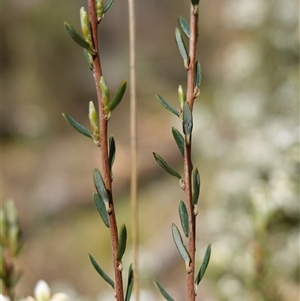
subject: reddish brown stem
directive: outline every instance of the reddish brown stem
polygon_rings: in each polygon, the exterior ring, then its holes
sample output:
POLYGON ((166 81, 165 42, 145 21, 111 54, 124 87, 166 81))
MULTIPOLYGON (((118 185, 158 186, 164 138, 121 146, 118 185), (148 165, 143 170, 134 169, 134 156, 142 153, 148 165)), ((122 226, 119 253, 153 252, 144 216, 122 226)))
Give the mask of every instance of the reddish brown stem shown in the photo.
POLYGON ((194 208, 192 200, 192 186, 191 182, 192 168, 193 168, 191 160, 191 144, 185 144, 184 166, 185 180, 185 190, 187 207, 188 211, 189 221, 189 236, 188 249, 190 256, 191 260, 190 265, 190 270, 187 276, 187 283, 188 301, 194 301, 195 299, 194 274, 195 276, 195 250, 196 252, 195 239, 196 234, 195 227, 195 221, 194 208))
POLYGON ((118 231, 114 207, 112 191, 112 183, 108 155, 108 134, 107 136, 108 121, 105 115, 103 101, 99 83, 102 73, 99 49, 98 34, 98 25, 95 0, 88 0, 89 16, 93 43, 95 52, 93 64, 94 77, 97 94, 99 114, 99 127, 101 162, 101 173, 110 198, 109 202, 110 206, 109 220, 111 240, 112 255, 115 278, 115 293, 117 301, 123 301, 124 297, 122 275, 122 269, 120 269, 120 264, 117 260, 118 236, 118 231))
MULTIPOLYGON (((195 243, 196 233, 196 220, 194 212, 194 208, 192 198, 192 169, 193 167, 191 159, 191 151, 192 135, 191 135, 189 144, 185 143, 184 165, 185 181, 185 187, 186 201, 188 210, 189 220, 189 237, 188 248, 191 260, 190 266, 190 270, 187 276, 187 283, 188 301, 194 301, 196 296, 195 291, 195 285, 194 281, 195 271, 195 257, 196 247, 195 243)), ((193 109, 194 102, 195 96, 194 92, 195 82, 195 69, 196 55, 197 33, 198 13, 195 13, 193 4, 191 5, 190 16, 190 28, 189 51, 189 67, 187 73, 187 99, 192 111, 193 109)))

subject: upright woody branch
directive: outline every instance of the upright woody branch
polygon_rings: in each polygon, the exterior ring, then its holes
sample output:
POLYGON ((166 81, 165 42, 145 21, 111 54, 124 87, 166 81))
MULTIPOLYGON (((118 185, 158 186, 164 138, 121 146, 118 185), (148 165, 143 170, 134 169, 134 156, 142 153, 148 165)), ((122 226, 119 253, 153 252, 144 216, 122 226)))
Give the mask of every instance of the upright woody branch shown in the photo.
POLYGON ((89 254, 90 261, 97 272, 114 290, 114 294, 117 301, 129 301, 133 287, 133 272, 132 265, 129 266, 127 289, 124 293, 122 275, 123 269, 122 258, 125 252, 127 237, 126 225, 121 225, 119 233, 116 218, 113 198, 112 183, 113 175, 112 171, 116 150, 116 146, 113 136, 108 137, 108 123, 114 111, 121 101, 126 89, 126 81, 122 82, 115 96, 111 100, 108 86, 104 78, 101 66, 101 62, 99 48, 98 27, 107 11, 111 6, 114 0, 107 0, 105 4, 103 0, 88 0, 88 14, 85 10, 83 6, 80 10, 80 16, 82 35, 79 34, 70 23, 65 22, 65 28, 69 34, 77 44, 84 48, 84 55, 90 69, 93 73, 96 89, 98 108, 98 113, 92 101, 89 104, 89 118, 91 130, 84 127, 67 114, 63 114, 66 120, 80 133, 92 139, 95 145, 99 147, 101 166, 99 171, 96 167, 93 172, 93 177, 96 191, 93 195, 95 205, 105 225, 110 230, 112 258, 114 274, 114 281, 107 275, 97 262, 92 255, 89 254))
MULTIPOLYGON (((193 120, 193 108, 196 97, 200 95, 201 69, 199 62, 196 61, 196 50, 198 30, 198 8, 199 0, 191 0, 190 11, 190 22, 188 22, 182 17, 178 18, 179 27, 175 31, 175 37, 176 43, 183 60, 183 64, 187 74, 187 89, 186 94, 181 85, 178 87, 179 110, 173 108, 162 96, 156 95, 163 106, 178 117, 182 125, 183 136, 176 128, 172 127, 172 133, 176 143, 183 157, 183 165, 184 175, 183 177, 176 171, 163 159, 158 154, 153 153, 155 159, 160 166, 170 174, 179 179, 180 185, 185 195, 185 202, 180 201, 178 208, 182 230, 187 238, 188 242, 186 247, 179 229, 175 224, 172 224, 172 234, 174 242, 181 256, 185 263, 185 268, 187 283, 187 301, 194 301, 197 294, 197 288, 204 274, 209 262, 211 250, 210 245, 207 247, 202 264, 196 277, 195 276, 196 231, 196 217, 198 212, 197 205, 200 193, 200 175, 197 168, 193 166, 192 159, 192 142, 193 120), (189 42, 188 51, 184 41, 186 37, 189 42)), ((154 282, 165 299, 169 301, 175 301, 158 282, 154 282)))

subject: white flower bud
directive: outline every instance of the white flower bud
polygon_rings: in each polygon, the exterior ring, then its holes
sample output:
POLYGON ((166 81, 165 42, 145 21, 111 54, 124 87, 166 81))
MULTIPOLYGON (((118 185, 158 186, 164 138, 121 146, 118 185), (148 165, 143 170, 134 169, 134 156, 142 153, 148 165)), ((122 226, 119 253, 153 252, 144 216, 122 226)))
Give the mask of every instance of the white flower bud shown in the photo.
POLYGON ((39 280, 35 287, 34 292, 35 299, 38 301, 46 301, 50 300, 51 294, 50 288, 49 287, 47 283, 43 280, 39 280))

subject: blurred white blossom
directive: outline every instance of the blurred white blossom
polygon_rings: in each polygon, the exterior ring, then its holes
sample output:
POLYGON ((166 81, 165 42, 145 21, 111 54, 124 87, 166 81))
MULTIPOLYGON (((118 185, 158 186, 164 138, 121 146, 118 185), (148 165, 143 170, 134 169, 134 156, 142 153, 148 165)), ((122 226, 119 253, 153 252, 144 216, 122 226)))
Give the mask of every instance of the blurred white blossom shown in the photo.
POLYGON ((36 285, 34 291, 34 298, 30 296, 23 300, 25 301, 68 301, 69 299, 68 295, 64 293, 56 293, 52 295, 48 284, 43 280, 39 280, 36 285))

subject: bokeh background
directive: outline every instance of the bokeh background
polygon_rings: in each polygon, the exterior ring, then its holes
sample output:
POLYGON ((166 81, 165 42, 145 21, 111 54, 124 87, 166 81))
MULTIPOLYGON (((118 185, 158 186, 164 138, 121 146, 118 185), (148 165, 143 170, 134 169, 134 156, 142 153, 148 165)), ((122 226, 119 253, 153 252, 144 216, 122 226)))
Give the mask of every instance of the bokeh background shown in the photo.
MULTIPOLYGON (((299 295, 299 22, 299 4, 297 0, 201 0, 199 11, 199 33, 198 56, 203 72, 201 91, 194 108, 194 162, 201 174, 201 188, 197 232, 197 257, 200 265, 207 245, 212 242, 212 257, 207 273, 199 288, 198 300, 214 301, 219 300, 296 300, 299 295)), ((66 34, 62 22, 67 21, 79 29, 79 8, 87 3, 82 0, 63 1, 57 0, 3 0, 1 9, 2 57, 1 101, 2 105, 2 180, 1 202, 12 197, 18 208, 26 247, 18 261, 19 268, 25 272, 17 288, 18 295, 32 294, 35 283, 43 278, 56 290, 68 292, 73 300, 113 300, 111 291, 93 269, 87 257, 89 251, 110 274, 111 269, 109 235, 92 202, 93 185, 92 170, 99 165, 99 153, 90 140, 78 134, 64 121, 61 112, 67 113, 88 127, 88 102, 96 99, 93 78, 83 58, 82 51, 66 34)), ((185 282, 184 265, 173 243, 171 235, 171 222, 178 223, 177 206, 183 194, 175 180, 163 172, 153 159, 152 152, 156 152, 182 172, 182 160, 171 134, 171 126, 181 127, 179 122, 157 102, 155 94, 159 93, 174 106, 178 106, 177 91, 179 83, 185 87, 186 75, 175 43, 174 32, 179 14, 188 18, 188 0, 138 0, 136 4, 137 24, 137 89, 138 111, 140 259, 142 300, 162 300, 153 284, 156 279, 178 300, 184 300, 185 282)), ((127 1, 116 0, 100 25, 100 45, 104 75, 113 95, 122 80, 129 78, 128 48, 128 14, 127 1)), ((111 118, 109 132, 114 135, 117 145, 117 153, 114 169, 114 190, 119 224, 124 223, 130 228, 129 182, 130 164, 129 133, 129 91, 111 118)), ((127 256, 124 261, 125 272, 131 261, 130 236, 127 256)))

